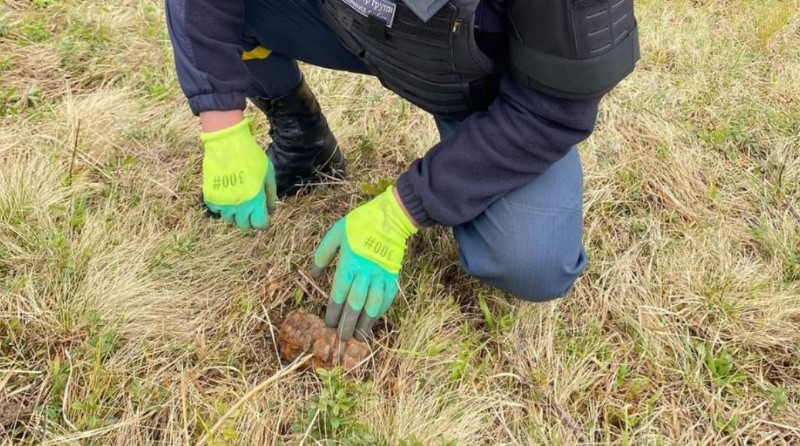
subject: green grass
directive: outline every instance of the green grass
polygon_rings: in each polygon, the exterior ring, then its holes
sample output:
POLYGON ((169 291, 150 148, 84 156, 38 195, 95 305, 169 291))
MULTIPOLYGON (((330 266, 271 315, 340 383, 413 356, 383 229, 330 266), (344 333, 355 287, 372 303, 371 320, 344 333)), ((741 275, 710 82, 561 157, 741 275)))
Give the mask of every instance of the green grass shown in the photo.
MULTIPOLYGON (((638 70, 603 101, 597 131, 580 149, 586 178, 584 238, 592 263, 567 299, 544 305, 525 305, 462 274, 455 242, 446 228, 426 230, 412 240, 398 298, 373 340, 374 356, 360 372, 298 373, 285 377, 242 406, 209 440, 209 444, 481 445, 486 444, 800 444, 800 8, 797 0, 723 0, 711 2, 641 0, 637 2, 643 54, 638 70)), ((295 307, 322 313, 330 278, 312 284, 303 272, 324 231, 343 214, 382 189, 438 140, 433 120, 367 78, 305 67, 305 71, 347 156, 351 178, 281 203, 268 233, 242 232, 206 217, 199 204, 201 150, 197 126, 176 83, 160 0, 5 1, 0 9, 0 444, 195 444, 247 392, 285 366, 276 355, 272 328, 295 307)), ((252 109, 262 143, 268 142, 266 120, 252 109)))

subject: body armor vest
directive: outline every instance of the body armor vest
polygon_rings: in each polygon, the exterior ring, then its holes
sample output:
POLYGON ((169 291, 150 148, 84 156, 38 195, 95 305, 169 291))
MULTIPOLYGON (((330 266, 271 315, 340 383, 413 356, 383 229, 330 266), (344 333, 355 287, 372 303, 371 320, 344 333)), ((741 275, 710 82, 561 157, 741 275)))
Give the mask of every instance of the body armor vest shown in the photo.
POLYGON ((419 107, 437 116, 450 117, 462 117, 487 108, 494 100, 498 93, 500 74, 498 64, 480 50, 476 42, 475 13, 480 0, 408 0, 415 10, 402 1, 374 0, 320 0, 324 17, 346 48, 359 57, 384 86, 419 107), (420 3, 429 6, 423 22, 419 15, 420 3))

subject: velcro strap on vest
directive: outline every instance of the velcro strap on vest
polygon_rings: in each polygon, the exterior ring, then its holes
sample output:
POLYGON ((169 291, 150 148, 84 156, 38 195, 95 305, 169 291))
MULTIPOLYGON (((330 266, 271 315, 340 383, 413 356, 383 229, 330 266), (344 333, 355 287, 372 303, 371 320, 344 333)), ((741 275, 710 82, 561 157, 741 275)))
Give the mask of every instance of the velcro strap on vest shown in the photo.
POLYGON ((512 73, 525 86, 559 97, 578 100, 597 98, 605 94, 624 78, 633 71, 640 52, 636 27, 634 27, 628 36, 623 39, 610 51, 596 58, 580 60, 570 59, 554 56, 527 46, 517 39, 510 39, 510 66, 512 73))

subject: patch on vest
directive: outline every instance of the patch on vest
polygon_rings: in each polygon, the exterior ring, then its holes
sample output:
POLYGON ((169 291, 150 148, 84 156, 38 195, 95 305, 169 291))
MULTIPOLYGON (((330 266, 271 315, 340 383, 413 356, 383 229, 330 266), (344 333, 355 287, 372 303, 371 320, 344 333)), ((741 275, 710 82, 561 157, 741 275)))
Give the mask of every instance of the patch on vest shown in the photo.
POLYGON ((387 27, 391 28, 395 17, 396 9, 396 4, 387 0, 340 0, 345 4, 357 12, 365 17, 373 17, 382 21, 387 27))

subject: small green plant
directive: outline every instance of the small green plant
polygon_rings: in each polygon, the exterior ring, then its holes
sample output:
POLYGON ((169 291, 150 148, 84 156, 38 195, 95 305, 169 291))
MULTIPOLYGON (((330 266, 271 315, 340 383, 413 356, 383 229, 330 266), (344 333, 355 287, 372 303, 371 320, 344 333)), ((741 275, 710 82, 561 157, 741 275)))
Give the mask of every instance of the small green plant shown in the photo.
POLYGON ((97 429, 101 424, 103 417, 100 410, 101 406, 97 396, 93 393, 90 393, 83 398, 71 403, 70 406, 73 411, 79 414, 79 419, 85 423, 85 427, 89 429, 97 429))
MULTIPOLYGON (((6 72, 14 68, 14 64, 10 56, 0 56, 0 75, 2 75, 6 72)), ((2 23, 0 23, 0 33, 2 33, 2 23)))
POLYGON ((10 30, 10 26, 7 19, 5 18, 0 18, 0 38, 5 37, 9 34, 10 30))
POLYGON ((37 19, 37 20, 23 24, 20 28, 20 33, 23 39, 31 43, 41 43, 47 40, 52 36, 48 28, 48 24, 47 20, 43 18, 37 19))
POLYGON ((0 115, 15 115, 19 113, 18 104, 19 100, 18 91, 15 87, 12 87, 7 89, 0 89, 0 115))
POLYGON ((363 446, 380 444, 375 437, 370 434, 365 426, 354 419, 360 408, 358 403, 364 400, 369 385, 365 383, 360 384, 346 379, 343 375, 342 369, 338 367, 330 371, 317 370, 322 386, 319 394, 308 401, 301 415, 294 424, 292 428, 294 433, 300 435, 308 434, 309 438, 321 441, 327 445, 363 446))
POLYGON ((734 362, 733 357, 725 348, 715 354, 712 347, 704 343, 700 343, 696 345, 696 350, 703 360, 712 381, 716 387, 724 388, 741 381, 745 379, 744 375, 740 372, 734 370, 734 362))
POLYGON ((51 398, 47 403, 44 409, 47 418, 52 421, 58 421, 61 417, 62 406, 61 403, 67 380, 69 376, 69 364, 58 357, 48 362, 47 366, 49 379, 51 380, 50 389, 51 398))
MULTIPOLYGON (((215 435, 208 440, 208 444, 212 446, 224 446, 236 443, 239 438, 239 434, 236 428, 238 412, 226 420, 218 430, 215 435)), ((213 404, 213 412, 215 418, 225 414, 229 409, 228 405, 222 401, 215 401, 213 404)), ((211 430, 212 423, 201 417, 198 418, 199 426, 203 433, 208 434, 211 430)))
POLYGON ((479 306, 484 317, 484 320, 488 328, 492 331, 504 331, 512 325, 514 321, 513 315, 507 312, 503 313, 502 310, 499 318, 497 318, 493 315, 483 292, 481 292, 478 297, 479 306))
POLYGON ((730 435, 741 425, 742 421, 741 417, 734 415, 729 418, 725 419, 715 419, 714 422, 716 429, 726 434, 726 435, 730 435))
POLYGON ((621 365, 621 366, 616 375, 615 384, 617 388, 621 387, 625 383, 630 371, 630 366, 627 362, 621 365))
POLYGON ((783 384, 779 386, 774 386, 770 387, 766 390, 767 396, 771 399, 772 405, 770 411, 771 415, 775 415, 783 411, 786 405, 786 397, 785 388, 783 384))
POLYGON ((46 8, 55 4, 57 0, 32 0, 32 5, 37 8, 46 8))
POLYGON ((92 350, 97 361, 102 361, 112 352, 116 345, 119 338, 117 334, 111 331, 104 331, 91 335, 88 339, 88 345, 92 350))
POLYGON ((631 444, 630 439, 630 432, 638 426, 640 422, 640 415, 636 413, 630 413, 628 408, 611 407, 606 415, 606 421, 608 426, 619 430, 621 437, 621 443, 624 445, 631 444))
POLYGON ((379 195, 385 191, 388 187, 393 185, 395 181, 393 179, 385 178, 381 178, 378 182, 374 184, 366 183, 362 183, 359 188, 369 198, 373 198, 379 195))
POLYGON ((784 261, 784 275, 787 281, 800 281, 800 250, 788 253, 784 261))
POLYGON ((461 380, 466 374, 469 368, 470 362, 472 355, 471 351, 467 350, 462 350, 459 354, 449 365, 450 377, 450 382, 456 382, 461 380))
POLYGON ((358 153, 368 155, 372 155, 378 148, 378 144, 376 140, 368 135, 356 135, 354 143, 354 150, 358 153))
POLYGON ((140 71, 140 76, 145 87, 152 98, 157 100, 162 99, 170 93, 169 86, 169 77, 155 68, 147 67, 140 71))

